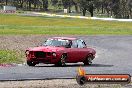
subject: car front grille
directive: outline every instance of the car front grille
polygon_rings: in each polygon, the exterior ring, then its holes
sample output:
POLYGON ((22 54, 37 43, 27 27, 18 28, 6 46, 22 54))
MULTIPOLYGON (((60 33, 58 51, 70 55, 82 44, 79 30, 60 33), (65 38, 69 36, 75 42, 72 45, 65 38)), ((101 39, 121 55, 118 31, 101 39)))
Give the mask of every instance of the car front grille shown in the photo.
POLYGON ((38 58, 45 58, 46 57, 46 53, 41 51, 36 51, 38 52, 34 52, 35 57, 38 58))

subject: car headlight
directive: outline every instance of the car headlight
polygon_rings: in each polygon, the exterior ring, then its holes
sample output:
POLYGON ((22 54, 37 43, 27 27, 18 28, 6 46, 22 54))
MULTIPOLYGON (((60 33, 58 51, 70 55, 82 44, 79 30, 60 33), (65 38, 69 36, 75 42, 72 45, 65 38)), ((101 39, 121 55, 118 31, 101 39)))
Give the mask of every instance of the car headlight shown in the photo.
POLYGON ((56 53, 54 52, 51 54, 55 57, 56 57, 56 53))

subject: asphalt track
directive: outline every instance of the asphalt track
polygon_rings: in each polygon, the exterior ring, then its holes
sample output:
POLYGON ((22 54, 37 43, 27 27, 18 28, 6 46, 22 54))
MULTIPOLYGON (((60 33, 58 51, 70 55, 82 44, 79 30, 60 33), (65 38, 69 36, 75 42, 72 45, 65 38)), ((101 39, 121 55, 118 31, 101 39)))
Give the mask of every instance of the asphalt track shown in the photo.
POLYGON ((87 74, 113 74, 111 73, 118 74, 128 74, 132 75, 132 36, 108 36, 104 35, 98 36, 94 35, 96 36, 76 36, 85 40, 88 46, 93 48, 97 51, 97 55, 95 59, 93 60, 93 64, 90 66, 83 66, 83 63, 77 63, 67 64, 67 66, 65 67, 55 67, 54 65, 40 64, 35 67, 30 67, 26 65, 17 66, 0 67, 0 80, 25 80, 40 79, 44 79, 63 78, 75 78, 75 75, 76 77, 78 67, 81 66, 86 70, 87 74))

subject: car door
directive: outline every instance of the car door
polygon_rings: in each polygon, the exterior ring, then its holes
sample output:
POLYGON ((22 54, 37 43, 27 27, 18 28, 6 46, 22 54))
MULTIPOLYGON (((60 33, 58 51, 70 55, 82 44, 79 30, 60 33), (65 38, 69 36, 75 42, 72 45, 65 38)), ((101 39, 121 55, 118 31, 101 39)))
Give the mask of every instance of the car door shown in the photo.
POLYGON ((78 54, 78 58, 79 56, 78 62, 83 61, 86 57, 88 54, 88 53, 85 42, 83 40, 79 39, 77 40, 78 48, 78 52, 77 50, 78 54))
POLYGON ((73 63, 71 62, 78 62, 79 56, 78 58, 79 51, 78 53, 77 42, 76 40, 73 40, 70 48, 67 48, 67 53, 68 55, 67 62, 73 63))

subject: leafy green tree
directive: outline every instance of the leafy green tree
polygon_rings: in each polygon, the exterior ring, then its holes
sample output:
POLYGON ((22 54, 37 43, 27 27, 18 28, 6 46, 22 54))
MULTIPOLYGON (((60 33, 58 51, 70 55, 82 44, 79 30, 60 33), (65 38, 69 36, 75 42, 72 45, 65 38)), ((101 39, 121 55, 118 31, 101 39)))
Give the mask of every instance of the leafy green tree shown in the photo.
POLYGON ((131 19, 132 17, 132 0, 128 0, 127 3, 127 4, 129 11, 129 15, 131 19))
POLYGON ((92 18, 93 16, 94 7, 93 0, 78 0, 79 5, 83 15, 84 17, 86 15, 86 11, 89 11, 91 15, 92 18))
POLYGON ((69 9, 69 14, 71 12, 71 8, 73 4, 73 0, 62 0, 62 2, 64 9, 69 9))
POLYGON ((58 4, 58 0, 51 0, 52 5, 55 6, 58 4))
POLYGON ((44 11, 48 11, 48 0, 42 0, 43 9, 44 11))

